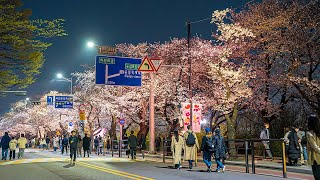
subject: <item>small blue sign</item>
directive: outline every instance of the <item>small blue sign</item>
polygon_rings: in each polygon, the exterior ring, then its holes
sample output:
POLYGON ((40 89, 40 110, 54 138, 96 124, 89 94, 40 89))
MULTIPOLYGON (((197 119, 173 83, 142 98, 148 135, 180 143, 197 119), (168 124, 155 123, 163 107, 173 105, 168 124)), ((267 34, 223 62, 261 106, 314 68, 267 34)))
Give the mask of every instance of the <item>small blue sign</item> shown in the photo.
POLYGON ((73 126, 73 123, 71 122, 69 122, 69 126, 73 126))
POLYGON ((133 58, 113 56, 96 56, 96 84, 101 84, 119 86, 141 86, 142 82, 142 73, 137 71, 140 65, 142 60, 138 58, 133 58))
POLYGON ((73 96, 55 96, 55 108, 73 108, 73 96))
POLYGON ((125 123, 125 119, 120 119, 119 122, 120 125, 124 125, 125 123))
POLYGON ((54 105, 54 96, 47 96, 47 105, 54 105))

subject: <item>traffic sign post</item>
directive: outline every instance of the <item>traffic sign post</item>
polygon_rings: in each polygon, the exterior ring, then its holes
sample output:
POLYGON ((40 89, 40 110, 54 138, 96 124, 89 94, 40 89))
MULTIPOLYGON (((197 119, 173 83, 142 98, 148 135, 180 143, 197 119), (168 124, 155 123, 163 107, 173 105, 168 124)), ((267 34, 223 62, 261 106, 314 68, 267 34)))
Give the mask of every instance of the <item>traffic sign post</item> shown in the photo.
POLYGON ((156 71, 157 73, 162 63, 162 60, 157 58, 151 58, 150 60, 154 69, 155 73, 156 71))
POLYGON ((98 52, 99 54, 112 55, 116 55, 117 53, 117 49, 116 47, 104 46, 99 46, 98 49, 99 51, 98 52))
POLYGON ((73 108, 73 96, 55 96, 55 108, 73 108))
POLYGON ((100 56, 96 56, 96 84, 101 84, 119 86, 141 86, 142 82, 142 76, 141 72, 138 72, 138 68, 141 63, 141 59, 135 58, 122 57, 114 56, 106 56, 98 55, 100 56))
POLYGON ((153 72, 155 71, 151 61, 150 60, 147 56, 146 56, 143 60, 138 69, 138 71, 143 72, 153 72))
POLYGON ((119 124, 123 126, 124 124, 125 126, 125 121, 126 123, 125 119, 120 119, 119 122, 119 124))
POLYGON ((47 105, 54 105, 54 96, 47 96, 47 105))

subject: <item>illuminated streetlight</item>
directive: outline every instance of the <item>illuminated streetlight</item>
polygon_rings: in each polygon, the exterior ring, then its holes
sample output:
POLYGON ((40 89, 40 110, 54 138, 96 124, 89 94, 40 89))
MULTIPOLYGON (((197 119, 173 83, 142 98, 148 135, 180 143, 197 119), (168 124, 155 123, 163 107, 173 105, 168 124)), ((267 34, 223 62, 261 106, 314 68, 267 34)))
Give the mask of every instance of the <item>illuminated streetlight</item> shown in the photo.
POLYGON ((57 78, 61 79, 62 77, 63 79, 63 75, 60 73, 58 73, 57 76, 57 78))
POLYGON ((90 48, 94 48, 92 47, 96 46, 94 42, 90 41, 87 43, 87 46, 90 48))
POLYGON ((73 91, 73 79, 72 81, 73 76, 72 75, 70 79, 69 77, 69 79, 64 77, 62 73, 58 73, 56 76, 59 80, 57 81, 65 81, 70 82, 70 86, 71 84, 70 88, 70 92, 72 95, 73 91))
POLYGON ((26 100, 27 101, 29 101, 31 99, 27 97, 26 100))

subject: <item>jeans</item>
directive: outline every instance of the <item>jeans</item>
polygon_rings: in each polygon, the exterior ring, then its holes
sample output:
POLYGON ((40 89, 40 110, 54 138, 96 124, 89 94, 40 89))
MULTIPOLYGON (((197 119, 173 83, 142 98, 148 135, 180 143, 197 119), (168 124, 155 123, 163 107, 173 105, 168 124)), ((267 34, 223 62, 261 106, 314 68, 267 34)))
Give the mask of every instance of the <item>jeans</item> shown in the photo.
POLYGON ((203 160, 207 167, 210 168, 211 164, 212 166, 211 160, 212 152, 209 152, 203 151, 203 160))
POLYGON ((54 147, 54 152, 56 152, 57 148, 58 147, 54 147))
POLYGON ((81 157, 82 156, 81 151, 82 147, 77 147, 77 151, 78 157, 81 157))
POLYGON ((216 158, 215 160, 217 164, 217 170, 220 170, 220 168, 224 168, 224 165, 222 163, 220 158, 216 158))
POLYGON ((89 150, 84 150, 84 158, 87 151, 87 153, 89 158, 89 150))
POLYGON ((305 146, 303 146, 303 156, 305 161, 309 160, 308 159, 307 147, 305 146))
POLYGON ((136 158, 135 157, 135 155, 136 147, 130 147, 131 160, 132 159, 136 158))
POLYGON ((62 155, 64 153, 64 149, 66 149, 66 155, 67 153, 67 149, 68 151, 67 145, 64 145, 62 148, 62 155))
POLYGON ((193 164, 193 160, 188 160, 189 164, 189 167, 192 167, 193 166, 192 162, 193 164))
POLYGON ((270 158, 273 158, 270 148, 269 143, 263 143, 264 146, 267 153, 270 158))
POLYGON ((320 165, 316 165, 318 164, 314 161, 314 165, 312 165, 312 169, 315 180, 320 180, 320 165))
POLYGON ((49 143, 47 143, 46 146, 46 150, 49 150, 49 143))
POLYGON ((71 160, 73 155, 73 161, 77 160, 76 159, 76 155, 77 149, 76 147, 70 147, 70 156, 71 160))
POLYGON ((24 150, 26 149, 22 148, 19 148, 18 157, 19 158, 23 158, 24 154, 24 150))
POLYGON ((15 159, 15 150, 10 150, 10 155, 9 156, 10 160, 13 159, 15 159))
POLYGON ((4 149, 2 147, 2 160, 6 160, 8 155, 8 148, 4 149))

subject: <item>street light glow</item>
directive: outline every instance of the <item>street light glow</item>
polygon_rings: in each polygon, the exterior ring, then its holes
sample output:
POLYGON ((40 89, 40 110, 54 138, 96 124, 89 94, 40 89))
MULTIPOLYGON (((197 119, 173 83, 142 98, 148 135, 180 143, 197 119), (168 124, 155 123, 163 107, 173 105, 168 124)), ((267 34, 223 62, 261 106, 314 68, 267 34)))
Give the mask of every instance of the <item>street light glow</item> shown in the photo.
POLYGON ((61 79, 62 77, 63 79, 63 75, 60 73, 58 73, 57 76, 57 78, 61 79))
POLYGON ((27 101, 29 101, 31 99, 27 97, 26 100, 27 101))
POLYGON ((200 124, 206 124, 208 122, 206 121, 208 120, 204 119, 200 121, 200 124))
POLYGON ((95 46, 94 42, 90 41, 87 43, 87 45, 89 48, 93 48, 95 46))

